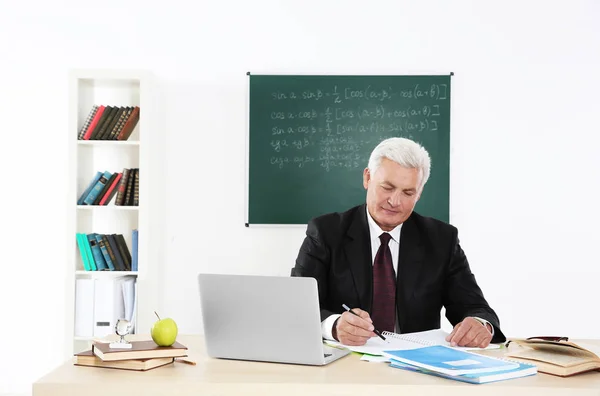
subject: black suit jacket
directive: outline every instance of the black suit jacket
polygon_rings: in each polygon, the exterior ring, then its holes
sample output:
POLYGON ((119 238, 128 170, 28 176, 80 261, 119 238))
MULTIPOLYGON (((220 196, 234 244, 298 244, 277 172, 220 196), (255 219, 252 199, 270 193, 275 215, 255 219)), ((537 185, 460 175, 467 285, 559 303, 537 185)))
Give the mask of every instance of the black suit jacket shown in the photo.
MULTIPOLYGON (((506 338, 501 331, 497 315, 487 302, 471 271, 466 257, 459 244, 457 228, 440 221, 413 212, 403 225, 401 230, 397 278, 397 291, 396 306, 400 332, 407 333, 440 328, 440 312, 443 305, 446 310, 446 317, 453 326, 469 316, 477 316, 489 321, 494 327, 494 336, 492 342, 504 342, 506 338)), ((360 205, 342 213, 332 213, 318 217, 310 221, 292 273, 293 276, 313 277, 317 279, 322 321, 332 314, 343 313, 342 304, 372 312, 372 263, 369 228, 367 220, 366 205, 360 205)))

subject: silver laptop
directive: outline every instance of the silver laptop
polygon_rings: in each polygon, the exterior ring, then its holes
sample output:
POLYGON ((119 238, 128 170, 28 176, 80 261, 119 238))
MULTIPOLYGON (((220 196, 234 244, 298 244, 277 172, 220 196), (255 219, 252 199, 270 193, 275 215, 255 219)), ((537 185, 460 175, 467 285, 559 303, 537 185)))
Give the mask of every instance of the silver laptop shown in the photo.
POLYGON ((326 365, 346 355, 351 351, 325 345, 322 340, 317 285, 315 278, 242 275, 200 274, 198 278, 206 348, 209 356, 219 358, 313 365, 326 365))

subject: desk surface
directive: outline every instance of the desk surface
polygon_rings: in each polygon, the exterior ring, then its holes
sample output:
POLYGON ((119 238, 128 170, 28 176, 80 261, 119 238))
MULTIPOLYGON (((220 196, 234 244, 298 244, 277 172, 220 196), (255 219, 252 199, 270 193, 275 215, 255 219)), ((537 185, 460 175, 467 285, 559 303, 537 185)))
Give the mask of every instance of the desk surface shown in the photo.
MULTIPOLYGON (((179 336, 178 341, 189 347, 189 358, 197 362, 196 366, 177 363, 145 372, 141 372, 74 366, 70 360, 33 384, 33 396, 76 395, 94 396, 99 395, 164 395, 168 394, 187 395, 220 395, 237 394, 260 395, 305 395, 310 394, 345 395, 392 394, 445 395, 508 395, 513 396, 529 394, 560 395, 600 395, 600 372, 584 373, 567 379, 539 373, 535 376, 481 385, 468 384, 427 375, 391 368, 386 364, 360 361, 358 354, 351 354, 326 366, 320 367, 214 359, 206 355, 203 337, 198 336, 179 336)), ((486 352, 491 355, 505 353, 506 349, 486 352)))

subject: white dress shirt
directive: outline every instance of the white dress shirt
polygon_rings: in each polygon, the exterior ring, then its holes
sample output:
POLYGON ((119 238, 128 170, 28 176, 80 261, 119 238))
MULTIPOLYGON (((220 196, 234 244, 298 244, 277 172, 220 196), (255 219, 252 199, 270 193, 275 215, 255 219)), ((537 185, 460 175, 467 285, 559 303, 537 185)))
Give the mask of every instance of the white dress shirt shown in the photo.
MULTIPOLYGON (((379 237, 384 231, 375 222, 367 209, 366 209, 370 236, 372 265, 373 265, 376 254, 381 244, 379 237)), ((399 247, 402 223, 389 232, 391 238, 388 243, 391 253, 394 271, 397 277, 398 269, 399 247)), ((321 322, 322 338, 330 340, 334 340, 332 333, 333 325, 337 319, 341 316, 339 313, 331 315, 321 322)), ((492 336, 494 335, 494 327, 487 321, 481 318, 475 317, 482 325, 490 324, 492 336)), ((396 317, 395 326, 395 331, 399 333, 398 317, 396 317)))

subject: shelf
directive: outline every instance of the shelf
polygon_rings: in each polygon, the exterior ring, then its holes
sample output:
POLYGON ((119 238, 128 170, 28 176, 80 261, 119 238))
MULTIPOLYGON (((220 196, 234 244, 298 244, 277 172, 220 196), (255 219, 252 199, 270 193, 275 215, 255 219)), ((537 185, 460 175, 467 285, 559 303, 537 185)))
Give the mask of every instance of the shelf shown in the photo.
POLYGON ((150 72, 139 70, 71 70, 69 81, 69 126, 63 130, 69 135, 66 140, 69 154, 69 192, 64 195, 68 209, 68 223, 69 257, 65 264, 67 280, 66 305, 65 357, 72 357, 75 350, 80 351, 84 344, 94 341, 94 337, 77 335, 90 334, 89 323, 85 323, 86 331, 82 331, 83 325, 77 322, 78 315, 110 303, 99 297, 82 287, 78 296, 77 286, 94 282, 107 283, 121 277, 135 280, 133 299, 133 311, 136 327, 149 329, 155 321, 153 311, 161 307, 159 280, 164 255, 163 248, 163 227, 150 227, 155 224, 163 224, 166 212, 163 203, 165 162, 163 158, 164 137, 157 127, 158 110, 155 106, 156 98, 154 75, 150 72), (92 247, 81 249, 75 234, 91 234, 122 235, 132 259, 134 254, 133 230, 137 230, 137 255, 142 271, 84 271, 83 254, 89 260, 92 247), (120 173, 125 169, 139 169, 144 176, 138 179, 140 206, 119 206, 114 204, 118 191, 107 205, 78 205, 77 202, 98 172, 120 173), (127 140, 81 140, 77 139, 94 105, 143 108, 143 114, 127 140), (78 307, 77 301, 84 297, 86 302, 78 307))
POLYGON ((107 277, 107 278, 123 276, 137 276, 139 271, 92 271, 78 270, 74 272, 76 276, 81 275, 90 275, 94 277, 107 277))
POLYGON ((129 141, 109 140, 77 140, 77 145, 88 146, 98 146, 102 147, 109 146, 139 146, 140 142, 138 141, 129 141))
POLYGON ((128 206, 110 205, 104 206, 106 205, 77 205, 77 209, 80 210, 86 210, 90 211, 90 210, 113 211, 139 211, 139 206, 128 206))

